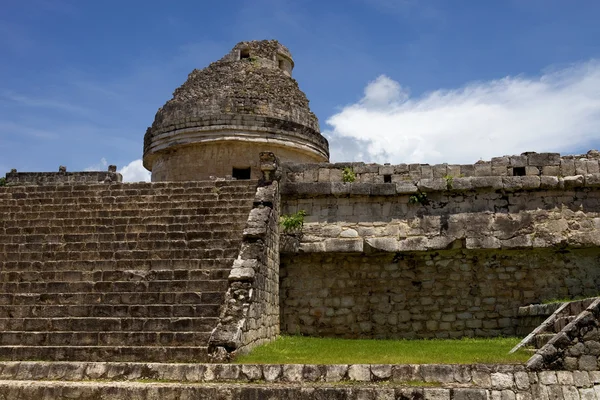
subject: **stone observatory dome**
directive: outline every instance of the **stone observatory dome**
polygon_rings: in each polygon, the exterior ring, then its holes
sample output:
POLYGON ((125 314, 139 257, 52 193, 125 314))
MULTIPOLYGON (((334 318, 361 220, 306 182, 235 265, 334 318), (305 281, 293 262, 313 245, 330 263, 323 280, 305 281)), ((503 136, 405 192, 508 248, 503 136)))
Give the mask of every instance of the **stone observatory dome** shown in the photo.
POLYGON ((190 73, 186 82, 174 92, 173 98, 157 111, 153 125, 147 129, 144 139, 143 165, 152 172, 152 181, 174 181, 207 179, 212 176, 221 177, 232 176, 239 179, 259 178, 259 152, 272 151, 283 161, 300 162, 327 162, 329 157, 328 142, 321 134, 316 116, 310 111, 308 99, 291 76, 294 64, 291 54, 287 48, 274 40, 239 42, 228 55, 201 70, 195 70, 190 73))

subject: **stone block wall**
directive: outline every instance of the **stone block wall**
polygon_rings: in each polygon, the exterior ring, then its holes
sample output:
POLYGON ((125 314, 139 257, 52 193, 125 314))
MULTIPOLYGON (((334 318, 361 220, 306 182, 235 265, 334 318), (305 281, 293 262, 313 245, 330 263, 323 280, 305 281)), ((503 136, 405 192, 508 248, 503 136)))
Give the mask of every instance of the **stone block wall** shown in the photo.
POLYGON ((286 164, 285 179, 290 182, 308 183, 317 182, 342 182, 342 172, 344 168, 351 168, 356 176, 356 183, 381 183, 412 182, 424 179, 503 176, 573 176, 599 173, 600 152, 592 150, 583 155, 568 155, 562 156, 558 153, 543 153, 527 152, 520 155, 496 157, 489 161, 479 161, 474 164, 439 164, 435 165, 423 164, 406 164, 388 165, 358 163, 286 164))
POLYGON ((278 230, 279 216, 279 183, 274 181, 258 188, 254 200, 254 206, 249 215, 243 234, 243 242, 238 256, 229 275, 229 288, 226 295, 224 306, 217 326, 211 335, 209 342, 209 353, 212 361, 228 361, 236 355, 244 353, 256 346, 274 339, 279 333, 279 234, 278 230))
POLYGON ((597 298, 582 312, 559 332, 528 361, 527 366, 534 370, 550 369, 561 370, 576 370, 597 371, 600 359, 600 298, 597 298))
POLYGON ((82 172, 67 172, 62 166, 60 171, 55 173, 47 172, 18 172, 14 169, 10 172, 6 174, 6 184, 10 186, 21 185, 64 185, 87 184, 110 183, 115 183, 122 182, 122 175, 116 172, 116 167, 110 167, 107 172, 98 171, 82 172))
POLYGON ((559 297, 572 297, 583 292, 590 296, 596 294, 600 283, 598 264, 600 249, 477 250, 458 249, 440 251, 384 253, 282 253, 280 277, 281 325, 285 333, 354 338, 451 338, 467 336, 515 336, 519 325, 518 310, 520 306, 559 297))
POLYGON ((596 172, 598 152, 592 151, 583 156, 527 153, 520 156, 503 157, 469 166, 398 166, 351 164, 285 165, 282 192, 282 214, 290 214, 303 210, 307 213, 301 239, 282 249, 281 296, 282 330, 291 333, 352 337, 446 337, 512 335, 517 333, 519 307, 556 298, 597 295, 600 283, 598 271, 600 236, 600 174, 596 172), (342 182, 343 167, 353 168, 355 182, 342 182), (514 177, 511 169, 524 167, 526 174, 514 177))

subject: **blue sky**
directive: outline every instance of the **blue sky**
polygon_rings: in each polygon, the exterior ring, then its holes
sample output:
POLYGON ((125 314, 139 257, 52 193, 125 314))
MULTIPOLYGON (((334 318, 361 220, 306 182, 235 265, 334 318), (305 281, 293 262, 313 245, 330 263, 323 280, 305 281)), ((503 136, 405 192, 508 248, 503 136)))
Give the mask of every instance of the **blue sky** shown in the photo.
MULTIPOLYGON (((332 161, 361 160, 379 162, 473 162, 499 155, 533 151, 583 152, 600 146, 600 4, 597 0, 328 0, 163 1, 1 0, 0 23, 0 173, 16 167, 19 171, 55 171, 62 163, 71 171, 116 164, 121 168, 141 158, 143 134, 157 111, 194 68, 202 68, 223 56, 239 41, 276 38, 290 49, 296 62, 294 77, 311 102, 324 134, 331 139, 332 161)), ((127 175, 132 179, 141 179, 139 164, 132 163, 127 175)))

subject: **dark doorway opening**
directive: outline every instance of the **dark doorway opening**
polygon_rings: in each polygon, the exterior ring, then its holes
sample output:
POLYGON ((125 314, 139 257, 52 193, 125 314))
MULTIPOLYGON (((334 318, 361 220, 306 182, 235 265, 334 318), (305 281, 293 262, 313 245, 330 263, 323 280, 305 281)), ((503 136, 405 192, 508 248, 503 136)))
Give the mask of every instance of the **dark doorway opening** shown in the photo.
POLYGON ((246 168, 236 168, 234 167, 232 171, 232 177, 239 180, 247 180, 251 178, 251 169, 250 167, 246 168))
POLYGON ((513 176, 525 176, 526 174, 526 168, 524 167, 513 167, 513 176))

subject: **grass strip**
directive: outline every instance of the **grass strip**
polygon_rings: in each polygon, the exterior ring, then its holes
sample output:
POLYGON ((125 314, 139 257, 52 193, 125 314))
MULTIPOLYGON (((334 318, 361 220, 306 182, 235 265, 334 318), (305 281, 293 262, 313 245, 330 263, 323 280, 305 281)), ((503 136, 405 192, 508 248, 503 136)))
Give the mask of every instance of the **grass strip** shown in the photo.
POLYGON ((503 364, 524 363, 533 355, 524 349, 513 354, 507 354, 520 340, 519 338, 467 338, 454 340, 448 339, 416 340, 378 340, 319 338, 296 336, 281 336, 272 342, 256 348, 249 354, 238 357, 234 362, 241 363, 272 364, 431 364, 472 364, 476 363, 495 364, 503 364))

